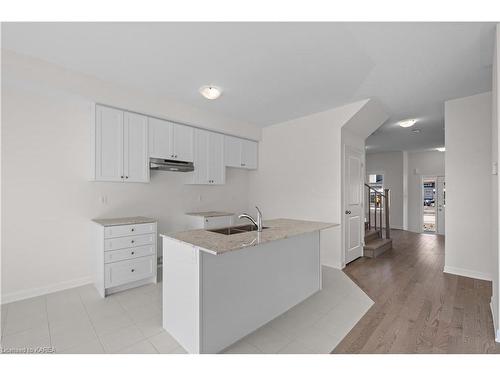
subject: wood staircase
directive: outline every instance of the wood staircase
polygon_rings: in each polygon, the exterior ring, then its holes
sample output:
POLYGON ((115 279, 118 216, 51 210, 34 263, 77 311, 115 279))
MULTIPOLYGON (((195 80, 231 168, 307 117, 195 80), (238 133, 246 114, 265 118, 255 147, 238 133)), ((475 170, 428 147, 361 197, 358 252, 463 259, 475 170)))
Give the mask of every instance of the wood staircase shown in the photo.
POLYGON ((367 203, 368 211, 366 215, 363 254, 366 257, 375 258, 386 251, 392 249, 392 240, 390 237, 390 232, 389 193, 390 193, 389 189, 385 189, 383 194, 365 183, 367 189, 368 197, 367 203), (385 217, 385 230, 383 230, 382 220, 384 215, 385 217), (372 202, 373 200, 374 212, 372 215, 372 202))
POLYGON ((364 235, 365 243, 364 248, 363 255, 367 257, 374 258, 386 251, 392 249, 392 239, 382 237, 382 230, 368 229, 368 223, 365 223, 365 237, 364 235))

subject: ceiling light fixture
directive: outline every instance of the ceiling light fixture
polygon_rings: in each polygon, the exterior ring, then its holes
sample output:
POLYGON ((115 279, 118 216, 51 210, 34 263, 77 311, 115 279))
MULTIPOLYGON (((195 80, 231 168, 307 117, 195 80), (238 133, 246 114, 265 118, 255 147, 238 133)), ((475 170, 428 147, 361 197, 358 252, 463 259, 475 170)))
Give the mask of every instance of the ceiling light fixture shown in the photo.
POLYGON ((417 119, 407 119, 409 120, 405 120, 398 122, 398 125, 404 128, 410 127, 414 125, 417 121, 417 119))
POLYGON ((440 147, 436 148, 437 151, 441 152, 445 152, 445 147, 440 147))
POLYGON ((214 100, 220 97, 222 90, 219 88, 215 86, 208 85, 206 86, 202 86, 199 90, 200 94, 205 97, 205 98, 210 100, 214 100))

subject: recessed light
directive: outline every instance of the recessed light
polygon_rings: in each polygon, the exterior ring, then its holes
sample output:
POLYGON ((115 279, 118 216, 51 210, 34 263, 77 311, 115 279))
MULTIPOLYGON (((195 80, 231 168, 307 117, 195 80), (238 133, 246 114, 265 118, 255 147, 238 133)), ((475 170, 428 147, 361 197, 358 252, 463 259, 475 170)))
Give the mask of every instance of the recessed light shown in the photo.
POLYGON ((437 151, 441 152, 445 152, 445 147, 440 147, 436 148, 437 151))
POLYGON ((222 90, 219 88, 215 86, 209 85, 205 86, 202 86, 199 90, 200 94, 204 96, 205 98, 210 100, 214 100, 220 97, 222 90))
POLYGON ((410 127, 414 125, 417 121, 417 119, 407 119, 409 120, 405 120, 398 122, 398 125, 404 128, 410 127))

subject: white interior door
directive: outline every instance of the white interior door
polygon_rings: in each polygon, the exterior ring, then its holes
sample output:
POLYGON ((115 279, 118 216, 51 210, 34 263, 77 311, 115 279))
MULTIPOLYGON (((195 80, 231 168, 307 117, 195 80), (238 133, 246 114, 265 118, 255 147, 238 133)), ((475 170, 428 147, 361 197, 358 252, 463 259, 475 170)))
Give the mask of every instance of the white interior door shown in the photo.
POLYGON ((362 153, 346 146, 344 150, 344 210, 345 218, 344 222, 345 244, 345 262, 348 263, 363 255, 362 227, 364 222, 363 217, 363 166, 362 153))
POLYGON ((436 213, 437 219, 436 217, 437 225, 437 233, 443 235, 445 234, 445 200, 446 190, 445 177, 437 177, 436 190, 436 195, 437 199, 436 206, 437 208, 436 213))

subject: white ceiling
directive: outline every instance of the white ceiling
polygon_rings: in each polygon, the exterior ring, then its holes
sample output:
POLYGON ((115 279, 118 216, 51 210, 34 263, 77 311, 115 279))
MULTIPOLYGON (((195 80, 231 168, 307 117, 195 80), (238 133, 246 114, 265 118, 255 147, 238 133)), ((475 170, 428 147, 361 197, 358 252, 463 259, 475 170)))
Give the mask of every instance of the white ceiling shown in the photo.
POLYGON ((2 26, 2 44, 4 48, 52 62, 72 70, 92 75, 104 80, 142 89, 158 95, 170 96, 189 104, 261 126, 269 125, 366 98, 378 98, 390 116, 389 120, 366 141, 370 151, 424 149, 444 144, 443 101, 490 90, 494 34, 494 23, 9 23, 2 26), (213 83, 224 88, 223 96, 215 101, 209 101, 199 96, 198 87, 213 83), (420 135, 411 135, 411 130, 398 127, 395 122, 407 118, 420 118, 414 128, 421 128, 420 135))

